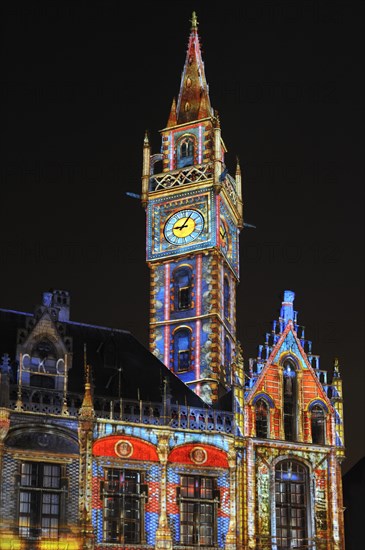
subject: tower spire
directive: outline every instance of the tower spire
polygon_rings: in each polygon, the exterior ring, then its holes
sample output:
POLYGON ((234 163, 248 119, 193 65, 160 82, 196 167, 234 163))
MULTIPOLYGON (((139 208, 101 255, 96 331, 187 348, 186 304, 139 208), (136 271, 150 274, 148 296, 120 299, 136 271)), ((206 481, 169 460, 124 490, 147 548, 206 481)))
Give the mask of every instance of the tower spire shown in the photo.
POLYGON ((204 64, 202 58, 199 37, 197 28, 198 24, 196 13, 194 10, 191 20, 191 29, 185 62, 182 74, 180 89, 177 105, 177 124, 182 124, 213 115, 209 97, 209 90, 205 75, 204 64))
POLYGON ((86 344, 84 344, 84 369, 85 377, 84 394, 84 398, 80 409, 79 410, 79 415, 83 418, 89 419, 93 418, 95 414, 94 412, 93 401, 91 393, 90 370, 90 366, 87 361, 87 351, 86 344))

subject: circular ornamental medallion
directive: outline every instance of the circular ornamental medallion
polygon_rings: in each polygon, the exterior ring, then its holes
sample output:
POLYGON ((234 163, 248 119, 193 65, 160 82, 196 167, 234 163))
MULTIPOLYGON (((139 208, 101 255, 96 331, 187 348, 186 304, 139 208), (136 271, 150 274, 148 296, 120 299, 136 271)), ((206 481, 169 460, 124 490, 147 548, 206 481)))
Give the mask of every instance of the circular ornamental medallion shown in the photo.
POLYGON ((122 458, 127 458, 131 456, 133 452, 133 447, 131 443, 129 441, 125 440, 119 440, 115 445, 115 451, 118 456, 122 458))
POLYGON ((198 465, 205 463, 207 459, 207 452, 201 447, 194 447, 191 451, 190 455, 191 459, 195 464, 200 464, 198 465))

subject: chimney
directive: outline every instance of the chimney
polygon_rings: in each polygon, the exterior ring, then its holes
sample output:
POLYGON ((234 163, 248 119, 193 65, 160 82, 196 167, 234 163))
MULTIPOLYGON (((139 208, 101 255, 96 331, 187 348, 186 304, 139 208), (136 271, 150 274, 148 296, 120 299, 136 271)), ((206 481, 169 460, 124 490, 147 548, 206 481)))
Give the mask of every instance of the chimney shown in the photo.
POLYGON ((42 305, 48 308, 52 308, 56 310, 58 314, 57 317, 58 321, 62 322, 69 321, 70 315, 70 295, 68 291, 60 290, 52 290, 43 293, 42 305))

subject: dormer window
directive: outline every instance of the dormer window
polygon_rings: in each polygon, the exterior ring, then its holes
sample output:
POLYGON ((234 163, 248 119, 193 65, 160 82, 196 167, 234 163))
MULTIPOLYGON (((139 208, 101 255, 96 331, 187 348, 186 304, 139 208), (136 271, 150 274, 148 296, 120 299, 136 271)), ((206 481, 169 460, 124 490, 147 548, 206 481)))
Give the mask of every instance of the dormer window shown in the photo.
POLYGON ((326 420, 325 412, 322 406, 316 404, 310 409, 311 415, 311 423, 312 441, 314 444, 325 445, 325 418, 326 420))
POLYGON ((268 438, 268 428, 269 412, 269 408, 267 402, 263 399, 259 399, 255 405, 255 411, 256 433, 257 438, 268 438))
POLYGON ((195 141, 193 136, 185 136, 177 142, 177 168, 181 168, 185 166, 194 165, 194 147, 195 141))
POLYGON ((36 342, 32 349, 30 356, 30 365, 37 368, 38 372, 47 372, 50 368, 54 369, 56 365, 57 357, 57 352, 55 347, 53 343, 47 338, 43 338, 41 341, 36 342))

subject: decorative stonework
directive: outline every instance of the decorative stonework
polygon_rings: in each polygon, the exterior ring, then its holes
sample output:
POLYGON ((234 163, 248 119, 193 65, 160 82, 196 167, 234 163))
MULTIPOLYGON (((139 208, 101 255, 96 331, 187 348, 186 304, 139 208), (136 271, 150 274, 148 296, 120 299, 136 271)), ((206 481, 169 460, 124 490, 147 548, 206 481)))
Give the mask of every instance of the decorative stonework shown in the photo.
POLYGON ((204 464, 207 460, 207 453, 205 449, 201 447, 195 447, 191 450, 190 455, 191 459, 195 464, 199 465, 204 464))
POLYGON ((119 440, 115 445, 115 453, 122 458, 128 458, 132 456, 133 452, 133 446, 129 441, 125 440, 119 440))

